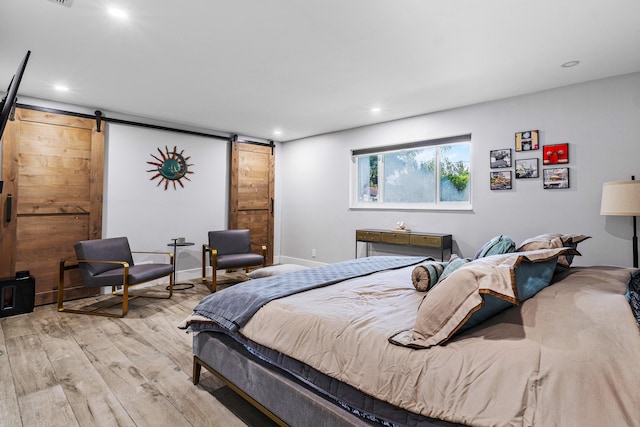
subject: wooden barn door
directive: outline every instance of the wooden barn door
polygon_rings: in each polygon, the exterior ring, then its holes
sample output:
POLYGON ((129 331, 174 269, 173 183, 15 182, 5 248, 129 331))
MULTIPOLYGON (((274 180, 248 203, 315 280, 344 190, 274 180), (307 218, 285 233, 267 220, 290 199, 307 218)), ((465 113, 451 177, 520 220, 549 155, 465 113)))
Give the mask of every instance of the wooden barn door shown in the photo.
MULTIPOLYGON (((28 270, 36 279, 36 306, 57 301, 58 264, 61 259, 75 260, 73 243, 80 240, 100 238, 102 233, 102 204, 104 149, 104 133, 97 133, 95 120, 26 109, 16 109, 15 121, 8 123, 3 139, 2 176, 5 182, 2 194, 2 222, 0 228, 0 277, 13 277, 16 271, 28 270)), ((95 294, 95 290, 86 291, 79 283, 76 269, 73 274, 67 274, 71 291, 64 294, 72 298, 95 294)))
POLYGON ((268 146, 232 141, 230 177, 230 200, 229 229, 250 229, 252 245, 252 252, 261 253, 260 245, 267 245, 267 264, 273 264, 274 219, 273 214, 274 192, 274 155, 273 148, 268 146))

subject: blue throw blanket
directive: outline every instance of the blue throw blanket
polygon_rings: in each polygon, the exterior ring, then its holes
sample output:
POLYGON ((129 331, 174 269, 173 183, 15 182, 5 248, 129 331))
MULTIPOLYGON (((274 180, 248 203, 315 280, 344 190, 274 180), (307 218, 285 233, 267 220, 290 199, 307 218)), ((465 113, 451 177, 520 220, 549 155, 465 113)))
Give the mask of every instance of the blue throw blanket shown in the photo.
POLYGON ((264 305, 272 300, 308 290, 333 284, 349 279, 363 276, 385 270, 395 269, 421 263, 428 258, 422 257, 394 256, 375 256, 356 259, 315 268, 306 269, 274 276, 242 282, 224 290, 205 297, 194 309, 194 314, 205 316, 233 333, 246 324, 251 317, 264 305))

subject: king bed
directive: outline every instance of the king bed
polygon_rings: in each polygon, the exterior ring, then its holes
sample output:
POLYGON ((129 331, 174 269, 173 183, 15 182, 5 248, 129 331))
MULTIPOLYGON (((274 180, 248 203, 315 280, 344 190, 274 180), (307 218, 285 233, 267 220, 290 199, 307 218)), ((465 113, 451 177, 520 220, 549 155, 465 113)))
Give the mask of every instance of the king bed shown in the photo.
POLYGON ((194 381, 197 385, 202 367, 212 372, 281 425, 348 426, 358 425, 445 426, 457 425, 562 426, 639 425, 640 409, 638 401, 640 334, 633 307, 640 275, 633 269, 617 267, 570 267, 577 245, 585 237, 544 234, 517 248, 508 238, 491 239, 472 260, 453 257, 448 263, 417 257, 369 257, 244 282, 204 298, 181 326, 193 333, 194 381))

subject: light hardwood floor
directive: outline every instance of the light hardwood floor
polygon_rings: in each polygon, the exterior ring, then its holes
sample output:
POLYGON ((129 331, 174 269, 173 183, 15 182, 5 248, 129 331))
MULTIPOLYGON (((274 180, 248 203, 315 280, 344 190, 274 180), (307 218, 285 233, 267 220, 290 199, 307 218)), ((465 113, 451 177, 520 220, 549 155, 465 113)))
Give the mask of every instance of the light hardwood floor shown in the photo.
MULTIPOLYGON (((271 426, 275 424, 237 396, 209 373, 203 370, 199 386, 192 385, 192 336, 177 328, 178 323, 191 313, 198 301, 208 293, 207 287, 197 283, 194 288, 174 292, 170 300, 138 299, 131 301, 128 316, 118 319, 58 312, 56 304, 36 307, 33 313, 0 318, 0 426, 66 426, 271 426)), ((86 300, 69 302, 70 306, 86 300)))

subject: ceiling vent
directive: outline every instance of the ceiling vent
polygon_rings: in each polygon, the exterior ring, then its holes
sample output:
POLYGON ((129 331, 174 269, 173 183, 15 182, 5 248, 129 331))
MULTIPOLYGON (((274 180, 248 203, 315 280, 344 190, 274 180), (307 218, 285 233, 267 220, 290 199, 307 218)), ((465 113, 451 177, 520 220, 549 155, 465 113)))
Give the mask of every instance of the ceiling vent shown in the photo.
POLYGON ((71 7, 73 3, 73 0, 48 0, 61 5, 68 7, 71 7))

